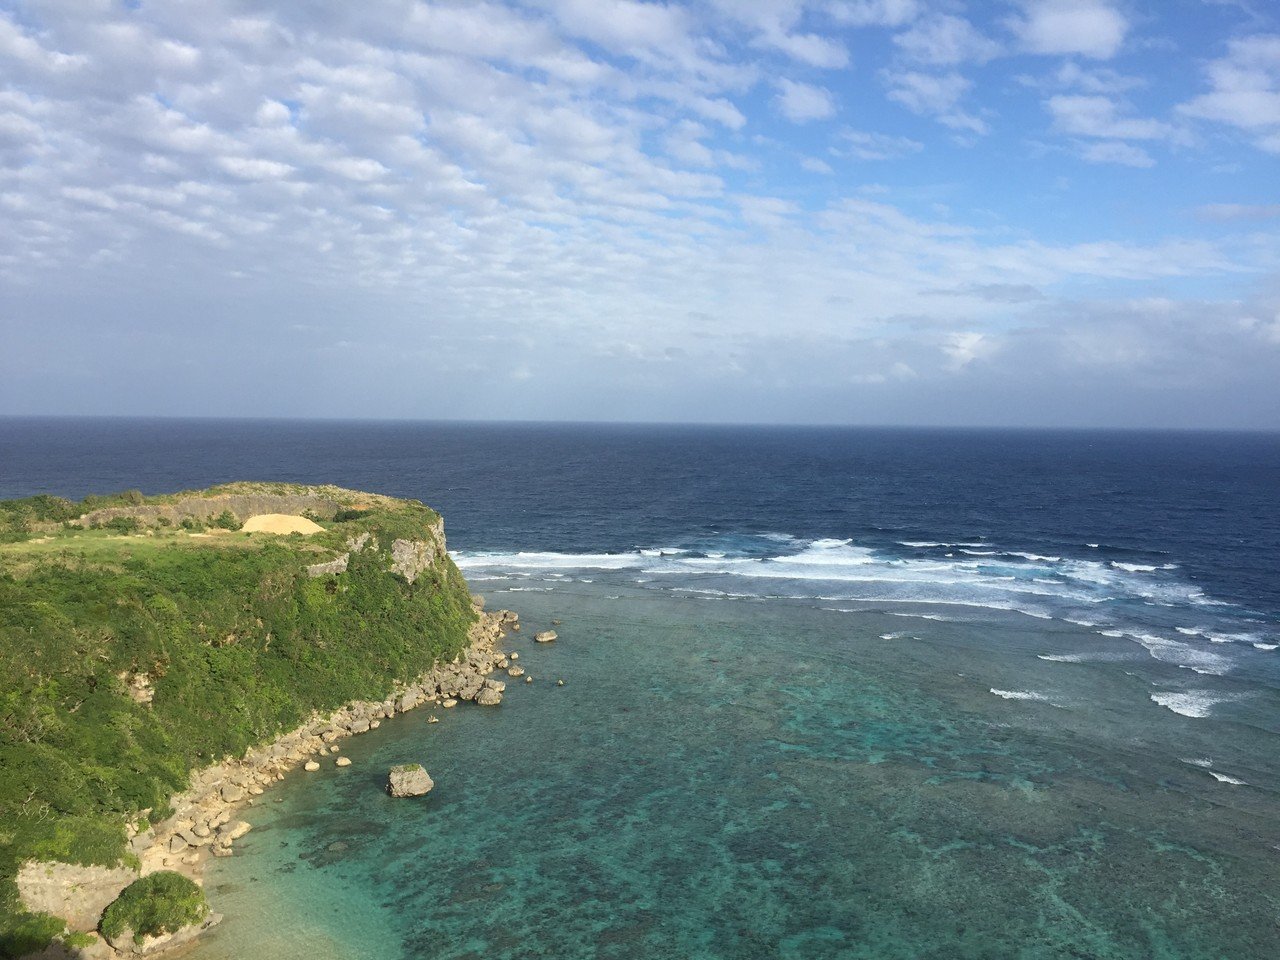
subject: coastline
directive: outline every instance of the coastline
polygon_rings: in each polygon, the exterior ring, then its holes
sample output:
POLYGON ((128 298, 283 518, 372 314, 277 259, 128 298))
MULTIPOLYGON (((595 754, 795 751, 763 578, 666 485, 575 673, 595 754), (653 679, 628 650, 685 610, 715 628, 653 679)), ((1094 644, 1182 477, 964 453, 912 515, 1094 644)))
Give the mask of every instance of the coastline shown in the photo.
POLYGON ((478 616, 470 631, 466 650, 449 663, 439 664, 412 681, 396 683, 384 700, 350 702, 327 714, 317 714, 298 727, 250 751, 240 760, 229 760, 192 772, 189 788, 169 798, 170 817, 143 830, 129 829, 128 853, 137 859, 138 869, 122 865, 110 868, 37 861, 25 863, 17 878, 21 900, 26 908, 80 919, 80 926, 91 925, 97 938, 94 943, 73 949, 57 942, 30 958, 81 957, 102 960, 168 951, 189 943, 223 918, 213 910, 201 925, 118 949, 96 931, 96 918, 134 879, 163 870, 181 873, 201 886, 209 858, 232 856, 235 841, 250 832, 251 825, 234 817, 299 765, 339 759, 339 741, 378 728, 383 720, 427 705, 450 707, 463 700, 493 707, 501 703, 506 684, 489 676, 509 662, 499 646, 509 630, 520 630, 518 614, 508 610, 484 612, 482 598, 474 598, 478 616))

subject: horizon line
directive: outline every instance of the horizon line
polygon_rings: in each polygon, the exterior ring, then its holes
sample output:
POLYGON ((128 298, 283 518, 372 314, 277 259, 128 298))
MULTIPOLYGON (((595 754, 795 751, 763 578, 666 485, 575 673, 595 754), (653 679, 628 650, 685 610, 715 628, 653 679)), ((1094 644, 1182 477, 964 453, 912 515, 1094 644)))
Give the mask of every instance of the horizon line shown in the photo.
POLYGON ((206 422, 352 424, 421 424, 471 426, 588 427, 631 427, 850 430, 901 430, 974 432, 979 431, 1098 433, 1256 434, 1269 435, 1280 434, 1280 427, 1128 425, 960 424, 919 423, 854 423, 844 422, 625 420, 486 418, 350 417, 259 415, 129 414, 31 413, 0 413, 0 421, 51 420, 206 422))

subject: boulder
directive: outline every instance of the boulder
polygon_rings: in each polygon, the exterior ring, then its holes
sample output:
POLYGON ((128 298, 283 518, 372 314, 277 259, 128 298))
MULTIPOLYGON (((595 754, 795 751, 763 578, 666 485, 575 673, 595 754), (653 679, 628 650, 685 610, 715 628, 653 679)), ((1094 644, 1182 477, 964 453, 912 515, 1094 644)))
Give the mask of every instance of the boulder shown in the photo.
POLYGON ((218 840, 223 843, 237 840, 246 835, 253 828, 250 824, 244 821, 238 821, 224 825, 218 831, 218 840))
POLYGON ((336 766, 341 767, 345 767, 351 765, 352 762, 349 757, 341 756, 336 759, 336 766))
POLYGON ((514 678, 517 678, 523 675, 525 671, 522 667, 513 665, 507 671, 508 675, 514 678))
POLYGON ((309 760, 304 766, 304 770, 308 772, 314 772, 320 770, 320 765, 317 761, 309 760))
POLYGON ((485 706, 490 706, 499 705, 502 701, 502 693, 494 688, 486 686, 479 691, 475 701, 478 705, 485 706))
POLYGON ((389 770, 387 789, 391 797, 412 797, 424 795, 434 788, 434 783, 426 771, 420 764, 411 763, 394 766, 389 770))
POLYGON ((221 789, 221 797, 224 802, 231 803, 238 802, 244 798, 245 793, 243 788, 233 783, 227 783, 221 789))
POLYGON ((553 629, 535 634, 535 641, 539 643, 548 643, 556 640, 558 635, 553 629))

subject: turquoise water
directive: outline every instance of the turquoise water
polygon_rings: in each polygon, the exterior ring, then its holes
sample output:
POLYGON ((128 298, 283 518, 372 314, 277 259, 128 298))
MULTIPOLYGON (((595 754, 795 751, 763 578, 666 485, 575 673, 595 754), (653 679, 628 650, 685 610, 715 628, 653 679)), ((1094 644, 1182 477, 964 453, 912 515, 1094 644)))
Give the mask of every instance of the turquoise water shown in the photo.
POLYGON ((680 594, 616 576, 532 580, 525 574, 480 582, 492 606, 517 608, 527 625, 509 641, 536 682, 511 682, 503 707, 441 709, 439 725, 418 710, 343 745, 352 767, 292 776, 247 813, 255 828, 230 859, 211 863, 205 886, 226 920, 190 958, 559 958, 1274 957, 1280 954, 1280 762, 1258 717, 1276 716, 1274 693, 1253 691, 1239 716, 1224 692, 1211 718, 1185 715, 1151 701, 1151 691, 1226 682, 1161 661, 1136 643, 1118 660, 1116 642, 1082 626, 986 609, 980 618, 901 616, 902 610, 827 610, 810 600, 680 594), (421 800, 390 800, 381 789, 387 767, 410 759, 424 762, 438 786, 421 800), (561 618, 556 644, 536 646, 530 634, 561 618))

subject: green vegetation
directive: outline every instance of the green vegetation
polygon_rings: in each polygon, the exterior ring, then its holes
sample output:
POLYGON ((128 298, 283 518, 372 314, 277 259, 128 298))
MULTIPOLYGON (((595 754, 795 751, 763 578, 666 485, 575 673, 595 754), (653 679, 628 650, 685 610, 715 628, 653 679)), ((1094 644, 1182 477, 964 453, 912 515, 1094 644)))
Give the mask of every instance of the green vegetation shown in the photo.
POLYGON ((203 921, 208 915, 209 910, 204 893, 193 881, 177 873, 162 870, 139 879, 126 888, 104 913, 100 928, 104 935, 113 940, 129 930, 133 931, 133 939, 140 944, 144 937, 176 932, 186 926, 203 921))
MULTIPOLYGON (((17 955, 39 946, 61 930, 61 922, 21 912, 14 880, 20 862, 33 858, 108 865, 122 860, 125 821, 163 820, 168 796, 185 788, 190 771, 244 751, 300 724, 315 710, 330 710, 350 700, 383 698, 394 681, 415 676, 462 650, 473 615, 466 583, 447 556, 410 585, 389 570, 392 539, 422 539, 439 517, 424 505, 319 487, 339 503, 366 505, 310 537, 251 534, 214 528, 198 533, 159 522, 132 533, 67 524, 87 508, 47 496, 0 503, 0 956, 17 955), (345 551, 348 537, 369 531, 377 548, 352 553, 346 574, 311 579, 304 568, 345 551), (155 690, 149 705, 128 696, 128 681, 145 674, 155 690)), ((261 491, 266 485, 238 485, 213 492, 261 491)), ((270 484, 267 492, 297 493, 301 489, 270 484)), ((146 505, 174 502, 174 498, 143 498, 146 505)))

